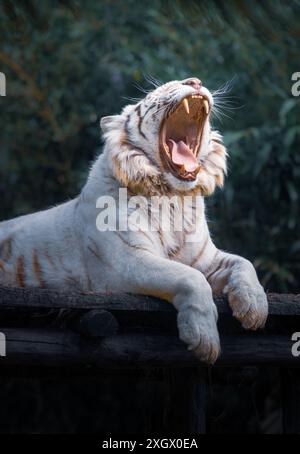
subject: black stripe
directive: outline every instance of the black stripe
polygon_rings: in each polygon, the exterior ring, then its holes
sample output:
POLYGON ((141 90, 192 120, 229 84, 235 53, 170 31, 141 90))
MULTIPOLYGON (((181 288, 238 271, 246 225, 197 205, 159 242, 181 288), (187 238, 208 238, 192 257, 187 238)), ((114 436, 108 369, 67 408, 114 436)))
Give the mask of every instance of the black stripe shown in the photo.
POLYGON ((141 108, 141 107, 140 104, 136 110, 136 112, 139 118, 138 124, 138 128, 139 132, 146 141, 147 139, 147 138, 145 134, 144 133, 141 128, 142 123, 141 108))

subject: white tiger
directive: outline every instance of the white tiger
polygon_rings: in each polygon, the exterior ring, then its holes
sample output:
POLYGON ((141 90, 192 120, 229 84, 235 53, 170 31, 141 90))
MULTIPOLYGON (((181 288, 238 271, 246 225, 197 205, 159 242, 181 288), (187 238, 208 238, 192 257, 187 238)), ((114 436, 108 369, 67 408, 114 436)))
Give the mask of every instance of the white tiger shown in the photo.
MULTIPOLYGON (((256 329, 264 326, 267 316, 267 298, 251 263, 244 258, 218 250, 210 238, 204 207, 204 196, 212 194, 216 186, 222 186, 226 165, 226 153, 219 134, 211 129, 210 118, 213 107, 213 97, 197 77, 180 81, 172 81, 156 88, 137 104, 126 106, 120 115, 101 118, 101 126, 105 143, 103 152, 94 163, 86 184, 77 198, 54 208, 0 223, 0 284, 6 286, 35 286, 87 292, 126 292, 158 296, 173 303, 178 312, 179 336, 200 359, 212 364, 221 352, 217 325, 217 311, 212 294, 227 294, 233 314, 245 328, 256 329), (182 214, 189 217, 182 231, 163 231, 160 227, 161 221, 157 213, 157 230, 99 231, 95 225, 99 210, 96 206, 98 197, 110 194, 119 205, 118 192, 121 187, 127 188, 129 197, 134 196, 146 198, 148 205, 141 213, 146 217, 151 209, 151 196, 175 197, 180 207, 185 196, 190 196, 193 204, 196 199, 202 201, 196 215, 201 228, 196 241, 190 242, 191 228, 196 220, 188 213, 182 214)), ((170 211, 171 225, 180 212, 176 207, 170 211)))

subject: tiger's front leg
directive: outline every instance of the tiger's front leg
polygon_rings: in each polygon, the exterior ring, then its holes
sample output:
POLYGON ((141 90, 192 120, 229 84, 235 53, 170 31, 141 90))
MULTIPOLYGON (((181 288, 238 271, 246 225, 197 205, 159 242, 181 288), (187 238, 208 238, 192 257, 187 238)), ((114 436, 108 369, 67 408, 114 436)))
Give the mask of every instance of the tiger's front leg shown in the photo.
POLYGON ((199 359, 208 363, 215 363, 220 351, 220 344, 217 326, 217 310, 213 300, 211 287, 201 272, 186 265, 172 261, 143 250, 134 248, 130 243, 122 245, 127 249, 118 255, 126 257, 125 262, 119 261, 113 264, 119 276, 114 282, 120 282, 123 291, 160 297, 172 303, 178 311, 177 320, 179 336, 196 355, 199 359))
POLYGON ((160 296, 172 302, 178 312, 177 321, 180 338, 193 350, 198 358, 209 363, 214 363, 218 356, 220 351, 220 347, 219 336, 217 328, 217 310, 213 300, 212 291, 208 283, 203 274, 182 264, 173 262, 162 258, 144 254, 142 261, 139 261, 139 273, 135 271, 136 277, 134 292, 142 292, 149 295, 160 296))
POLYGON ((206 277, 212 288, 214 293, 218 294, 222 293, 228 296, 228 300, 234 316, 239 320, 244 328, 254 330, 264 327, 268 313, 268 304, 266 295, 263 288, 258 280, 256 272, 251 262, 239 256, 231 254, 218 250, 210 268, 207 272, 206 277))

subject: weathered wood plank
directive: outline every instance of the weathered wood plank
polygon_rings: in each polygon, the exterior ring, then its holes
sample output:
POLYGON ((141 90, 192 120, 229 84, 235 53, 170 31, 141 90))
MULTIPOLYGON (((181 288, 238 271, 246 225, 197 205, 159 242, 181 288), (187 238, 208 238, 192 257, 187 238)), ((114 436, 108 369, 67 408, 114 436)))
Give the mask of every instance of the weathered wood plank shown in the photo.
POLYGON ((85 336, 91 338, 96 338, 110 336, 118 333, 119 325, 116 319, 111 312, 104 310, 95 310, 89 310, 85 313, 80 316, 75 318, 71 323, 72 328, 76 331, 85 336))
MULTIPOLYGON (((7 357, 0 357, 0 365, 10 364, 29 365, 59 365, 66 364, 83 365, 90 364, 98 367, 121 368, 162 367, 193 367, 202 365, 176 336, 133 334, 120 334, 101 339, 89 339, 67 330, 13 329, 0 328, 0 331, 4 332, 7 340, 7 357)), ((248 334, 242 335, 221 337, 222 353, 216 365, 219 366, 267 364, 300 366, 300 357, 294 357, 291 353, 291 341, 289 335, 271 335, 265 336, 259 333, 248 334)))
MULTIPOLYGON (((173 306, 166 302, 152 297, 128 294, 117 294, 113 293, 107 294, 95 294, 67 293, 54 290, 30 288, 23 289, 19 288, 10 288, 0 287, 0 308, 16 308, 31 309, 35 308, 68 309, 99 309, 99 305, 104 310, 114 311, 165 312, 174 312, 173 306)), ((269 306, 269 311, 271 315, 300 315, 300 295, 282 294, 268 294, 269 306)), ((225 299, 218 298, 216 301, 218 307, 219 313, 229 314, 230 310, 225 299)))

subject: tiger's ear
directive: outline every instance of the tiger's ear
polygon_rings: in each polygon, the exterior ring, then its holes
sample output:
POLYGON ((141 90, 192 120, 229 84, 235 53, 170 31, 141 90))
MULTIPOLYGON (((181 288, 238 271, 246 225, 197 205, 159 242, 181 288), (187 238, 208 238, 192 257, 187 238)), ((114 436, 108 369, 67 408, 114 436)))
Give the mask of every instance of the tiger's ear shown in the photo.
POLYGON ((106 133, 113 129, 119 128, 121 126, 122 122, 122 116, 120 115, 115 115, 113 116, 106 116, 101 118, 100 122, 100 126, 103 133, 106 133))

